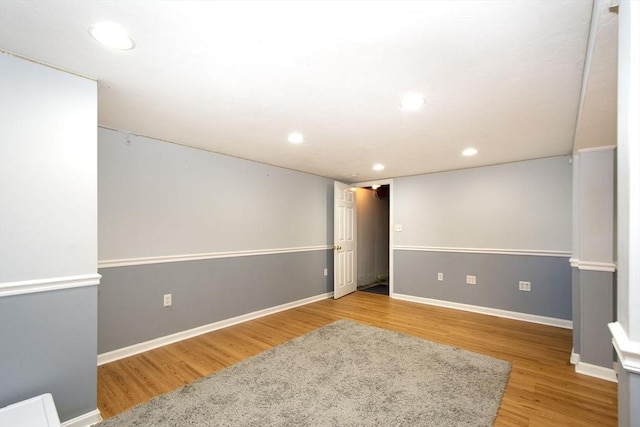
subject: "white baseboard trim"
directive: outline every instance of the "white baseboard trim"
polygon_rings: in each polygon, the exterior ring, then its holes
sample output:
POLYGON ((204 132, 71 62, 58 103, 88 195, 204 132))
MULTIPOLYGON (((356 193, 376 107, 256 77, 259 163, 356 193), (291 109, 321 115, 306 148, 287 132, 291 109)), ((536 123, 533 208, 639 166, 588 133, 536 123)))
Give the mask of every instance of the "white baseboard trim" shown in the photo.
POLYGON ((108 352, 97 355, 97 361, 98 366, 173 343, 224 328, 293 308, 333 297, 333 292, 330 292, 269 308, 260 310, 198 327, 151 340, 108 352))
POLYGON ((97 409, 95 410, 72 419, 61 423, 61 427, 86 427, 91 426, 100 422, 103 420, 101 416, 100 411, 97 409))
POLYGON ((392 298, 412 302, 472 312, 517 320, 569 329, 573 328, 573 322, 569 320, 554 318, 530 314, 472 305, 447 301, 394 293, 390 297, 392 298))
POLYGON ((102 276, 99 274, 88 274, 65 277, 57 277, 42 279, 0 283, 0 297, 12 296, 33 293, 62 290, 65 289, 99 285, 102 276))
POLYGON ((608 381, 617 383, 617 376, 615 370, 612 368, 607 368, 579 361, 575 366, 575 372, 581 374, 601 379, 608 381))
POLYGON ((618 364, 614 361, 611 369, 583 362, 580 361, 580 354, 575 353, 573 347, 572 349, 570 359, 570 363, 575 365, 575 372, 581 374, 613 382, 617 382, 617 376, 618 364))

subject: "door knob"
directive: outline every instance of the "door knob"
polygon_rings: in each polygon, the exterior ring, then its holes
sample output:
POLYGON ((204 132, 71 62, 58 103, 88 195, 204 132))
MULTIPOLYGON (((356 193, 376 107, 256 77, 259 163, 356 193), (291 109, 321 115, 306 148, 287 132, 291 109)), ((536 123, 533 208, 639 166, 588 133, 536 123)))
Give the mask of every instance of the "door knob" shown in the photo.
POLYGON ((336 250, 340 250, 342 249, 341 246, 337 245, 335 245, 334 248, 336 250))

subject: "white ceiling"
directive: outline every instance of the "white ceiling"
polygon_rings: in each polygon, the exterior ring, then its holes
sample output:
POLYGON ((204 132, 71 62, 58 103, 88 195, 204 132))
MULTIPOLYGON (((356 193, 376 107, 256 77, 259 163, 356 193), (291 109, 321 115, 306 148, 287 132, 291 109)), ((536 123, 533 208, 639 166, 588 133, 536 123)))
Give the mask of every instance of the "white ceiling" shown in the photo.
POLYGON ((0 1, 0 48, 5 51, 98 79, 99 125, 132 133, 351 182, 434 172, 567 154, 573 149, 615 144, 617 15, 609 10, 608 0, 536 1, 309 2, 119 1, 0 1), (88 26, 107 19, 127 27, 137 46, 133 51, 119 52, 102 47, 88 35, 88 26), (399 109, 401 95, 414 91, 423 92, 427 104, 412 114, 399 109), (304 133, 305 142, 296 146, 287 142, 287 134, 294 130, 304 133), (460 151, 471 145, 480 151, 472 158, 461 157, 460 151), (387 166, 383 172, 374 172, 371 166, 379 161, 387 166))

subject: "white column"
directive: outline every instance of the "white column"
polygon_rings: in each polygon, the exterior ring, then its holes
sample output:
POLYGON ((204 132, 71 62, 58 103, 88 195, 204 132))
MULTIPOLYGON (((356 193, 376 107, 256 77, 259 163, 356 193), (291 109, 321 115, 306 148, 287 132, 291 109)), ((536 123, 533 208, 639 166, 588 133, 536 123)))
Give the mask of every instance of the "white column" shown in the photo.
POLYGON ((617 263, 618 267, 617 284, 617 321, 609 325, 619 360, 619 384, 618 389, 619 425, 624 427, 640 425, 640 407, 637 403, 640 399, 640 5, 640 1, 621 0, 619 7, 618 101, 618 142, 617 173, 618 220, 617 263))

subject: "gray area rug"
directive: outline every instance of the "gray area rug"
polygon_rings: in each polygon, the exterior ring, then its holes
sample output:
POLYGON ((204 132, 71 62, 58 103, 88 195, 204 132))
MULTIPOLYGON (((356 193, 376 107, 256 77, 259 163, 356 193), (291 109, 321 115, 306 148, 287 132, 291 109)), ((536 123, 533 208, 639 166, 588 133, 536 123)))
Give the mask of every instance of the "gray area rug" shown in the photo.
POLYGON ((340 320, 255 356, 167 394, 160 396, 99 424, 103 427, 128 426, 406 426, 492 426, 512 367, 508 362, 390 331, 345 320, 340 320))

